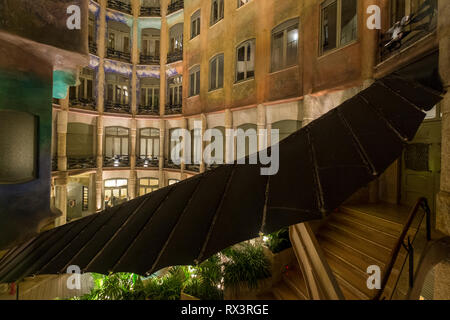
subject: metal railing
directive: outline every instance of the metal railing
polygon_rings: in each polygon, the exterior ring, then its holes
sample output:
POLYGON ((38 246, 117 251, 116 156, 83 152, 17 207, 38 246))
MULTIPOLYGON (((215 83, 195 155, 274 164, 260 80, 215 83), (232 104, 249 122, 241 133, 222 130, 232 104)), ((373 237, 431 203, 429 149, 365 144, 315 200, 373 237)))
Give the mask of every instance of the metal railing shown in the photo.
POLYGON ((141 115, 151 115, 158 116, 160 115, 159 106, 143 106, 139 105, 138 108, 138 114, 141 115))
POLYGON ((131 109, 129 104, 124 104, 107 101, 105 102, 104 110, 105 112, 118 113, 130 113, 130 111, 131 109))
POLYGON ((73 98, 75 99, 70 99, 69 103, 70 107, 79 108, 95 111, 96 109, 96 101, 92 98, 88 99, 78 98, 73 98))
MULTIPOLYGON (((413 244, 425 218, 426 238, 427 242, 431 240, 431 211, 426 198, 420 198, 413 207, 398 239, 392 251, 381 282, 381 288, 373 300, 383 300, 386 296, 386 288, 392 274, 394 267, 398 260, 400 251, 402 247, 406 250, 407 254, 402 264, 402 269, 400 273, 401 274, 404 268, 407 258, 408 260, 408 269, 409 287, 412 288, 414 284, 414 248, 413 244), (412 237, 407 235, 411 229, 413 222, 418 216, 420 209, 424 210, 424 214, 421 218, 417 226, 417 230, 412 237)), ((389 297, 392 297, 397 287, 400 276, 397 279, 395 284, 389 297)))
POLYGON ((110 48, 107 48, 107 55, 106 53, 107 58, 115 59, 118 60, 126 62, 131 62, 131 54, 127 52, 124 52, 110 48))
POLYGON ((165 168, 174 169, 181 169, 181 165, 176 165, 178 164, 173 163, 173 161, 169 160, 165 160, 164 165, 165 168))
POLYGON ((129 167, 129 156, 121 156, 115 155, 117 156, 111 157, 104 156, 103 163, 104 167, 129 167))
POLYGON ((380 60, 383 61, 394 55, 398 51, 413 44, 427 35, 435 31, 437 27, 437 8, 434 1, 430 0, 426 0, 416 12, 402 18, 401 21, 396 21, 390 29, 386 32, 381 34, 380 43, 380 60))
POLYGON ((170 14, 184 8, 184 0, 173 0, 168 6, 167 14, 170 14))
POLYGON ((95 157, 91 156, 93 157, 75 158, 68 158, 67 161, 67 167, 69 170, 78 169, 87 169, 96 168, 96 161, 95 157))
POLYGON ((166 115, 181 114, 182 112, 182 106, 181 104, 179 105, 166 105, 165 109, 165 113, 166 115))
POLYGON ((141 6, 140 11, 140 16, 149 17, 153 16, 157 17, 161 16, 161 11, 160 7, 145 7, 141 6))
POLYGON ((132 9, 130 4, 125 3, 119 0, 108 0, 107 2, 107 6, 108 8, 123 12, 130 14, 132 13, 132 9))
POLYGON ((158 168, 159 166, 159 159, 156 157, 150 158, 138 157, 136 161, 136 166, 146 168, 151 167, 155 168, 154 167, 158 168))
POLYGON ((96 55, 97 53, 97 44, 95 42, 91 41, 89 41, 89 52, 92 54, 96 55))
POLYGON ((159 65, 160 63, 160 57, 158 56, 154 56, 150 55, 140 54, 140 63, 143 64, 148 64, 159 65))
POLYGON ((186 170, 189 171, 196 172, 200 172, 200 165, 198 164, 187 164, 186 166, 186 170))
POLYGON ((183 60, 183 50, 177 50, 172 52, 171 52, 167 54, 167 63, 170 63, 183 60))

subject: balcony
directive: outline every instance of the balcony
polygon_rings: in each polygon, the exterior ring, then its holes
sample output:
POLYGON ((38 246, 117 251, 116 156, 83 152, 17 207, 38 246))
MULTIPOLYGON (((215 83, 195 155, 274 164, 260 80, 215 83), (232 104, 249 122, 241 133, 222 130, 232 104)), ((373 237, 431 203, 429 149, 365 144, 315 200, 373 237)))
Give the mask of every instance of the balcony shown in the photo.
POLYGON ((108 0, 107 3, 107 7, 111 9, 112 9, 129 14, 132 14, 132 10, 131 5, 123 2, 119 0, 108 0))
POLYGON ((113 157, 110 157, 104 156, 103 165, 105 167, 129 167, 129 156, 121 156, 117 155, 113 157))
POLYGON ((174 164, 172 160, 166 160, 164 163, 164 167, 170 169, 179 169, 177 170, 181 169, 181 165, 174 164))
POLYGON ((142 105, 138 106, 138 114, 141 115, 151 115, 158 116, 160 115, 159 106, 140 106, 142 105))
POLYGON ((184 0, 174 0, 168 5, 168 9, 167 14, 171 14, 171 13, 175 12, 184 8, 184 0))
POLYGON ((150 168, 159 168, 159 160, 157 157, 149 158, 144 158, 140 157, 136 159, 136 165, 137 167, 150 168))
POLYGON ((166 115, 181 114, 182 112, 182 106, 181 104, 179 105, 166 105, 165 109, 165 113, 166 115))
POLYGON ((432 2, 426 1, 418 10, 418 11, 402 18, 401 21, 397 22, 386 32, 381 34, 380 43, 380 62, 384 61, 391 57, 402 50, 412 45, 426 36, 435 32, 437 27, 437 9, 432 2))
POLYGON ((87 110, 94 111, 96 110, 96 102, 93 98, 87 99, 80 98, 76 98, 74 99, 70 99, 69 104, 70 102, 70 107, 79 108, 87 110))
POLYGON ((116 113, 130 113, 130 111, 131 109, 129 104, 123 104, 110 101, 106 101, 105 103, 104 110, 105 112, 116 113))
POLYGON ((183 59, 183 50, 178 50, 167 54, 167 63, 172 63, 178 61, 182 61, 183 59))
POLYGON ((91 41, 89 41, 89 52, 92 54, 96 55, 97 53, 97 44, 95 42, 91 41))
POLYGON ((140 10, 140 16, 145 17, 159 17, 161 16, 161 12, 160 7, 141 7, 140 10))
POLYGON ((160 58, 159 56, 155 56, 140 54, 140 63, 142 64, 155 65, 159 65, 160 63, 160 58))
POLYGON ((118 60, 126 62, 131 62, 131 54, 127 52, 122 52, 111 48, 107 48, 107 52, 106 54, 107 58, 115 59, 118 60))
POLYGON ((88 157, 84 158, 68 158, 67 161, 67 167, 69 170, 80 169, 89 169, 96 168, 96 161, 95 157, 88 157))
POLYGON ((187 171, 198 172, 196 173, 200 172, 200 165, 198 164, 188 164, 190 165, 186 165, 186 169, 187 171))

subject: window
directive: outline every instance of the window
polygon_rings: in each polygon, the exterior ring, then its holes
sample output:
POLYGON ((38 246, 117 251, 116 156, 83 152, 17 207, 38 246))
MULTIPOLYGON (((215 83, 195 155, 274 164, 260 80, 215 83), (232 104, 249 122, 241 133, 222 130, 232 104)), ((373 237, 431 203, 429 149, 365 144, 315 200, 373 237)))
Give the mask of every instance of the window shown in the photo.
POLYGON ((272 31, 272 72, 280 70, 298 64, 298 29, 299 25, 298 18, 296 18, 285 22, 277 27, 272 31))
POLYGON ((210 63, 209 80, 209 91, 221 88, 223 88, 224 66, 224 55, 220 54, 211 59, 210 63))
POLYGON ((82 186, 82 211, 88 211, 89 207, 89 188, 86 186, 82 186))
POLYGON ((153 78, 143 78, 140 83, 141 87, 140 94, 140 106, 148 110, 156 111, 159 110, 160 94, 160 86, 159 79, 153 78))
POLYGON ((201 21, 200 16, 200 10, 197 10, 191 17, 191 40, 200 34, 200 25, 201 21))
POLYGON ((108 35, 107 48, 112 50, 121 51, 126 53, 130 53, 130 28, 126 24, 115 21, 108 21, 108 35))
POLYGON ((357 39, 357 0, 328 0, 323 3, 321 7, 321 38, 320 53, 322 54, 334 49, 341 47, 357 39))
POLYGON ((93 95, 94 87, 93 89, 94 77, 94 70, 87 68, 83 68, 79 74, 79 78, 80 84, 76 87, 70 87, 69 94, 69 100, 79 99, 83 99, 92 100, 94 96, 93 95))
POLYGON ((156 178, 143 178, 139 179, 139 196, 142 196, 150 193, 159 189, 159 180, 156 178))
POLYGON ((107 157, 124 156, 128 156, 129 140, 129 134, 127 128, 117 127, 106 127, 105 130, 105 156, 107 157))
POLYGON ((129 79, 123 76, 118 75, 109 73, 110 74, 106 74, 106 101, 110 103, 128 105, 130 100, 129 97, 129 79))
POLYGON ((169 47, 169 52, 171 53, 179 51, 181 51, 183 47, 183 25, 184 24, 180 23, 170 28, 169 35, 170 42, 169 47))
POLYGON ((159 129, 151 128, 145 128, 140 130, 140 135, 139 154, 141 159, 158 159, 159 155, 160 139, 159 129))
POLYGON ((89 43, 96 43, 96 31, 95 33, 96 27, 96 22, 95 17, 91 12, 89 15, 88 34, 88 39, 89 43))
POLYGON ((255 59, 255 40, 249 40, 240 45, 237 49, 237 54, 236 77, 236 81, 240 81, 252 78, 254 77, 255 59))
POLYGON ((237 6, 238 8, 246 4, 252 0, 237 0, 237 6))
POLYGON ((105 204, 105 208, 111 207, 122 204, 127 201, 128 196, 127 191, 127 187, 128 183, 127 179, 112 179, 108 180, 105 180, 105 199, 104 197, 105 204))
POLYGON ((212 26, 213 25, 224 18, 224 0, 212 0, 211 5, 211 21, 210 25, 212 26))
POLYGON ((177 75, 179 76, 172 77, 168 79, 168 100, 169 106, 181 106, 182 104, 182 75, 177 75))
POLYGON ((192 96, 199 95, 200 91, 200 66, 198 65, 190 69, 189 73, 190 77, 190 83, 189 81, 190 86, 189 91, 189 95, 192 96))
POLYGON ((172 185, 177 183, 181 181, 177 179, 169 179, 168 181, 168 185, 172 185))
POLYGON ((148 56, 157 57, 161 56, 160 55, 160 31, 157 29, 146 29, 142 31, 142 39, 141 54, 148 56))

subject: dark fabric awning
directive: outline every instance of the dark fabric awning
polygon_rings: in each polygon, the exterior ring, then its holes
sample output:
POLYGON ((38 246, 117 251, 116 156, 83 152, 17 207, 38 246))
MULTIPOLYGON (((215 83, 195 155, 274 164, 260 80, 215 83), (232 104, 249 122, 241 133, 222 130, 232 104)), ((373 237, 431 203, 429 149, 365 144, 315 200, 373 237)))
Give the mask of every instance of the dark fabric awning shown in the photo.
POLYGON ((65 273, 68 266, 77 264, 83 272, 107 273, 112 272, 131 272, 143 275, 152 273, 166 266, 181 265, 191 265, 202 261, 226 247, 258 236, 261 231, 267 234, 293 224, 320 219, 327 213, 336 208, 355 192, 373 180, 400 156, 406 143, 414 137, 425 116, 424 110, 429 110, 442 99, 439 94, 417 83, 407 81, 395 76, 389 76, 376 82, 370 87, 284 140, 279 144, 280 160, 279 172, 273 176, 261 176, 260 165, 225 165, 115 207, 43 233, 9 251, 0 262, 0 282, 13 282, 32 275, 65 273))

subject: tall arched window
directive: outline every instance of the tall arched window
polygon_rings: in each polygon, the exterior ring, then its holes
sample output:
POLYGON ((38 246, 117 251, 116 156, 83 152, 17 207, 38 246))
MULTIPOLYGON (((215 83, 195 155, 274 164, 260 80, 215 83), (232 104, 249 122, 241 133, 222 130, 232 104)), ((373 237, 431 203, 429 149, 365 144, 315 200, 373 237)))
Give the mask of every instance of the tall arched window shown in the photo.
POLYGON ((201 12, 199 8, 191 17, 191 40, 200 34, 201 18, 201 12))
POLYGON ((105 130, 105 166, 114 166, 116 167, 128 165, 129 145, 129 129, 121 127, 106 127, 105 130))
POLYGON ((209 75, 209 90, 213 90, 221 88, 223 88, 224 70, 224 56, 223 54, 219 54, 211 59, 209 64, 210 68, 209 75))
POLYGON ((156 160, 159 158, 160 136, 159 129, 151 128, 145 128, 140 130, 139 156, 141 159, 145 159, 156 160))
POLYGON ((280 70, 298 64, 298 48, 299 26, 299 19, 295 18, 287 21, 274 28, 272 32, 272 72, 280 70))
POLYGON ((255 70, 255 39, 246 41, 237 47, 236 70, 236 82, 252 78, 254 78, 255 70))

